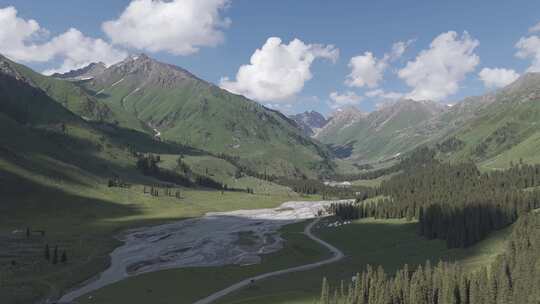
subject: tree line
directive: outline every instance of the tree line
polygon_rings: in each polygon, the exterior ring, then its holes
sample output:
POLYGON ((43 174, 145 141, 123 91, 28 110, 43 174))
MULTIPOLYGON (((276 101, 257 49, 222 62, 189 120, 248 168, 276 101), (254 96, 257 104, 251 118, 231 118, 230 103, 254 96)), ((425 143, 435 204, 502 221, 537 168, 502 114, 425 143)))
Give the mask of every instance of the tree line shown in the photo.
POLYGON ((484 238, 491 232, 505 227, 516 221, 519 216, 540 207, 540 191, 531 187, 540 186, 540 165, 512 164, 511 169, 482 173, 473 162, 453 164, 439 162, 434 159, 429 160, 434 154, 429 153, 428 162, 415 166, 383 182, 377 190, 369 193, 368 197, 374 195, 381 195, 383 198, 375 202, 365 202, 361 200, 350 206, 335 207, 332 211, 338 216, 349 219, 368 217, 383 218, 397 218, 418 219, 418 233, 429 239, 441 239, 446 241, 449 248, 469 246, 484 238))
POLYGON ((175 170, 166 169, 159 166, 161 159, 159 155, 147 154, 139 154, 137 159, 136 166, 139 171, 145 175, 150 176, 162 181, 186 187, 194 187, 196 186, 208 188, 224 191, 240 191, 249 193, 253 193, 253 189, 241 189, 230 187, 226 184, 215 180, 209 176, 208 169, 205 175, 196 173, 192 170, 188 164, 183 161, 183 156, 178 157, 175 170))

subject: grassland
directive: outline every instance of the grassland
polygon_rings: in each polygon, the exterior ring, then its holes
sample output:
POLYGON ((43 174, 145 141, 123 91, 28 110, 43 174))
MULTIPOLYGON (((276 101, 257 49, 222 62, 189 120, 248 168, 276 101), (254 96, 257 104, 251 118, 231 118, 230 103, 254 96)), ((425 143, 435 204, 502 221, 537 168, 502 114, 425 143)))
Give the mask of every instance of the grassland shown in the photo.
MULTIPOLYGON (((207 212, 274 207, 285 201, 313 199, 318 197, 303 197, 284 191, 271 194, 248 194, 241 192, 222 192, 200 189, 181 188, 182 199, 162 196, 156 198, 143 193, 143 184, 134 184, 131 188, 108 188, 105 182, 94 176, 85 174, 61 162, 35 162, 40 165, 34 170, 0 159, 0 192, 2 196, 0 207, 0 284, 0 303, 28 303, 44 297, 54 297, 76 284, 88 279, 105 268, 108 262, 108 255, 119 243, 113 236, 124 229, 199 216, 207 212), (60 252, 66 250, 69 262, 52 265, 44 259, 44 250, 46 243, 52 248, 58 244, 60 252), (45 230, 46 236, 32 235, 28 240, 25 235, 26 226, 33 230, 45 230)), ((145 177, 139 177, 143 183, 145 177)))
POLYGON ((341 280, 349 281, 354 274, 365 269, 366 265, 382 265, 387 271, 392 272, 406 264, 412 266, 425 263, 427 259, 435 263, 440 260, 460 261, 464 267, 471 270, 481 265, 487 265, 503 248, 510 229, 503 230, 493 234, 487 239, 472 247, 465 249, 446 249, 444 242, 435 240, 429 241, 416 236, 415 223, 402 220, 383 220, 365 219, 337 228, 321 227, 316 233, 321 237, 344 251, 347 257, 338 263, 307 272, 290 274, 286 276, 256 283, 251 287, 231 295, 218 302, 222 304, 253 303, 313 303, 319 294, 322 277, 326 276, 330 281, 336 284, 341 280))

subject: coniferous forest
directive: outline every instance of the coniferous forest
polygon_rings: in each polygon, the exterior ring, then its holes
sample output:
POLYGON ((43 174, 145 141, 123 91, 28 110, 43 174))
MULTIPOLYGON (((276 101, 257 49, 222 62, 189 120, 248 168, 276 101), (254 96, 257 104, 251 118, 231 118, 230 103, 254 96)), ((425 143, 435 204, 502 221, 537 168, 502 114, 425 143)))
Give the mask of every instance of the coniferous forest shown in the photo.
MULTIPOLYGON (((433 158, 415 157, 423 161, 384 182, 370 194, 370 200, 358 199, 353 203, 331 205, 329 211, 344 220, 372 217, 377 218, 405 218, 417 221, 417 234, 428 239, 445 239, 448 248, 461 248, 470 246, 483 239, 490 233, 515 223, 505 251, 490 266, 474 272, 467 271, 458 264, 443 262, 433 265, 429 262, 415 269, 405 266, 392 275, 385 273, 384 269, 369 266, 349 283, 333 286, 324 278, 322 286, 320 303, 361 304, 408 304, 484 304, 540 303, 540 263, 537 256, 540 251, 540 214, 536 209, 540 208, 540 166, 521 163, 513 164, 510 169, 482 173, 473 162, 454 164, 440 162, 433 158)), ((428 150, 419 150, 414 153, 424 153, 428 150)))
POLYGON ((428 261, 424 266, 420 266, 416 269, 411 269, 406 265, 392 276, 386 273, 381 267, 375 268, 368 266, 366 270, 357 274, 351 282, 346 284, 342 281, 339 286, 330 286, 327 280, 323 279, 320 301, 321 304, 492 304, 535 304, 540 303, 540 264, 538 257, 540 250, 540 213, 534 212, 519 218, 513 229, 511 236, 504 253, 497 258, 491 265, 475 272, 468 272, 457 264, 453 264, 441 262, 434 266, 428 261))
MULTIPOLYGON (((540 165, 514 164, 509 170, 482 173, 473 162, 454 164, 442 163, 432 158, 412 156, 423 161, 384 182, 375 190, 369 193, 368 197, 378 196, 380 199, 367 201, 360 199, 349 205, 332 205, 330 211, 343 219, 354 219, 367 217, 384 218, 405 218, 418 220, 418 234, 429 239, 441 239, 446 241, 449 248, 463 248, 474 244, 485 237, 491 232, 508 226, 516 221, 518 217, 540 207, 540 191, 533 188, 540 185, 540 165)), ((427 150, 422 149, 415 153, 434 155, 427 150)))

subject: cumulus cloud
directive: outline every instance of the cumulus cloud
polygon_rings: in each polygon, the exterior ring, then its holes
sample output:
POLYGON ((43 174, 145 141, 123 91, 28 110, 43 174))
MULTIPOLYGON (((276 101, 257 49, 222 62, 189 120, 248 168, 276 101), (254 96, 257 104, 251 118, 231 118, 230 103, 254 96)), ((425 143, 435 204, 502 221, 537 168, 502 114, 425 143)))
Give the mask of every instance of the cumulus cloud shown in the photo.
POLYGON ((412 42, 411 40, 405 42, 403 41, 397 42, 393 44, 391 52, 384 54, 383 58, 379 59, 374 56, 372 52, 366 52, 362 55, 357 56, 350 58, 349 67, 351 69, 351 73, 347 77, 346 82, 345 80, 346 85, 353 87, 364 87, 373 88, 377 87, 383 78, 384 72, 389 65, 389 63, 400 58, 412 42))
POLYGON ((498 88, 503 87, 513 82, 519 78, 519 74, 515 71, 511 69, 497 68, 483 68, 479 73, 479 77, 483 82, 486 87, 491 88, 498 88))
POLYGON ((63 62, 59 68, 49 70, 44 72, 46 74, 51 74, 55 72, 65 72, 82 67, 94 62, 103 62, 107 65, 115 63, 124 59, 127 55, 124 51, 118 50, 106 42, 101 39, 95 39, 87 37, 77 29, 71 28, 66 32, 54 38, 49 42, 43 45, 42 48, 47 50, 51 53, 63 57, 63 62))
POLYGON ((467 74, 474 71, 480 60, 474 51, 479 44, 478 40, 473 39, 466 31, 460 37, 454 30, 438 35, 431 43, 429 49, 421 51, 414 61, 409 61, 405 67, 398 71, 398 76, 406 82, 413 90, 406 97, 417 100, 440 100, 457 92, 459 88, 459 83, 464 80, 467 74))
POLYGON ((404 54, 407 49, 413 42, 413 40, 409 40, 407 41, 399 41, 393 44, 391 52, 386 54, 383 58, 388 58, 385 60, 390 61, 394 61, 398 59, 404 54))
POLYGON ((104 31, 111 39, 113 43, 153 52, 164 51, 177 55, 189 55, 197 52, 201 46, 215 46, 224 41, 223 29, 229 26, 230 20, 221 16, 222 11, 228 6, 230 0, 175 0, 171 1, 157 0, 133 0, 121 14, 118 19, 105 22, 102 26, 104 31))
POLYGON ((38 22, 32 19, 26 20, 17 16, 17 10, 13 7, 7 7, 0 10, 0 52, 13 60, 27 62, 46 62, 58 57, 62 62, 61 67, 57 69, 48 71, 49 72, 59 71, 64 72, 72 69, 79 68, 92 62, 102 61, 107 64, 111 64, 121 60, 126 57, 126 53, 116 49, 106 42, 101 39, 96 39, 87 37, 76 29, 72 28, 64 33, 52 38, 49 37, 49 32, 45 29, 41 28, 38 22))
POLYGON ((528 37, 523 37, 517 42, 515 46, 518 50, 516 54, 518 58, 526 59, 531 58, 532 62, 531 66, 527 70, 527 72, 540 72, 540 36, 533 35, 528 37))
POLYGON ((540 32, 540 22, 535 25, 529 28, 529 32, 533 33, 534 32, 540 32))
POLYGON ((260 49, 257 49, 251 57, 250 64, 242 65, 239 69, 236 76, 236 80, 231 80, 225 77, 221 79, 220 83, 221 87, 233 93, 240 94, 259 101, 271 101, 276 102, 283 101, 294 96, 302 90, 306 81, 310 80, 312 76, 310 69, 313 62, 318 58, 328 59, 335 62, 339 56, 339 50, 332 45, 306 44, 298 39, 294 39, 288 44, 284 44, 280 38, 276 37, 270 37, 260 49))
POLYGON ((25 20, 17 16, 17 10, 13 7, 8 7, 0 9, 0 52, 7 56, 16 60, 29 61, 29 60, 38 61, 48 61, 52 55, 44 52, 37 52, 37 46, 31 42, 33 42, 49 34, 47 31, 41 28, 37 21, 32 19, 28 20, 25 20))
POLYGON ((365 93, 367 94, 365 94, 367 97, 384 99, 385 100, 395 100, 400 99, 404 97, 404 93, 394 92, 387 92, 381 89, 375 89, 377 90, 372 90, 365 93))
POLYGON ((329 95, 331 103, 330 104, 332 108, 339 108, 348 105, 354 105, 359 103, 362 99, 362 97, 351 91, 348 91, 343 94, 339 94, 338 92, 333 92, 329 95))
POLYGON ((378 60, 371 52, 366 52, 362 55, 356 56, 352 58, 349 63, 349 67, 351 68, 351 73, 347 76, 346 83, 348 86, 355 87, 362 87, 366 86, 370 88, 376 87, 383 78, 383 73, 387 66, 386 62, 382 60, 378 60))

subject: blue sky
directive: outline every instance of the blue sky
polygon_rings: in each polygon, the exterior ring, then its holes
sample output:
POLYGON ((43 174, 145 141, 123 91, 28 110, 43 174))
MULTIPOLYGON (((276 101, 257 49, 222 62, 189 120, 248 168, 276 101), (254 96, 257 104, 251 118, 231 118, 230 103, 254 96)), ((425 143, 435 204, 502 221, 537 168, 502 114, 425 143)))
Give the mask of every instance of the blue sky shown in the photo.
MULTIPOLYGON (((504 85, 526 71, 536 71, 534 60, 540 58, 540 47, 534 38, 540 34, 531 28, 540 22, 540 1, 389 1, 324 1, 320 0, 268 1, 238 0, 176 0, 166 17, 157 17, 152 31, 142 30, 140 39, 160 32, 169 33, 174 37, 169 41, 149 36, 149 43, 144 44, 134 41, 140 37, 130 37, 123 31, 129 16, 119 17, 133 4, 131 0, 90 1, 70 0, 30 1, 0 1, 0 10, 10 6, 16 8, 16 15, 8 15, 4 21, 13 23, 10 18, 18 18, 23 29, 32 18, 46 32, 32 36, 3 38, 0 27, 0 52, 39 71, 52 70, 76 66, 100 56, 112 62, 127 53, 145 52, 156 59, 184 67, 202 78, 286 112, 296 112, 313 109, 326 113, 346 104, 355 104, 367 112, 389 99, 382 94, 395 91, 393 98, 405 96, 420 99, 431 97, 441 102, 453 102, 469 95, 477 95, 504 85), (178 18, 174 13, 184 10, 209 11, 214 23, 199 24, 198 19, 186 19, 184 23, 165 23, 166 18, 178 18), (282 40, 261 54, 261 61, 247 68, 243 79, 237 77, 240 66, 248 64, 256 49, 261 49, 270 37, 278 37, 282 40), (99 51, 90 48, 86 59, 84 50, 75 54, 65 49, 72 45, 82 48, 86 45, 77 41, 87 37, 88 48, 100 47, 99 51), (345 81, 353 69, 349 63, 354 56, 358 56, 358 74, 347 85, 345 81), (392 45, 401 41, 408 47, 398 56, 392 55, 392 45), (71 28, 75 28, 80 34, 50 43, 71 28), (188 51, 176 47, 186 41, 192 41, 198 51, 188 51), (42 48, 40 60, 35 59, 29 44, 42 48), (430 52, 430 43, 439 36, 442 43, 430 52), (300 63, 286 56, 288 51, 300 54, 300 63), (116 20, 117 24, 104 31, 103 22, 116 20), (100 37, 107 46, 97 46, 92 42, 100 37), (4 46, 16 44, 21 41, 21 50, 4 46), (290 60, 290 66, 281 66, 281 62, 290 60), (419 55, 424 49, 428 54, 419 59, 419 55), (295 38, 301 41, 297 44, 288 44, 295 38), (478 74, 486 67, 483 80, 478 74), (221 36, 210 40, 209 33, 221 36), (521 49, 515 45, 523 38, 521 49), (223 82, 221 77, 228 77, 230 82, 223 82), (454 30, 456 35, 443 35, 454 30), (174 38, 183 42, 174 45, 174 38), (522 50, 521 59, 515 55, 522 50), (372 57, 366 56, 365 52, 372 52, 372 57), (441 64, 438 69, 431 66, 441 64)), ((158 14, 160 7, 140 7, 135 13, 158 14)))

